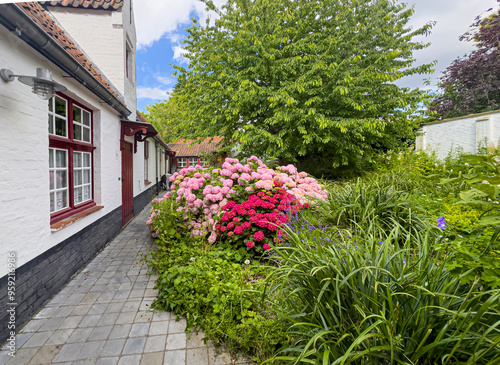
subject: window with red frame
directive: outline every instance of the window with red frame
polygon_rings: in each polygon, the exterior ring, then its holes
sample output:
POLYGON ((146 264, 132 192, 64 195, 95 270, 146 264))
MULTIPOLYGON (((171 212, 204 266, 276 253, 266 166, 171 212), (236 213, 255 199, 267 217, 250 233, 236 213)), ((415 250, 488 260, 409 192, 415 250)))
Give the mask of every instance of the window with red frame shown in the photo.
POLYGON ((49 187, 51 224, 84 210, 95 205, 93 198, 93 152, 95 148, 93 144, 93 118, 92 111, 68 97, 61 95, 56 95, 48 101, 49 162, 49 187))
POLYGON ((144 178, 145 182, 149 183, 148 177, 149 165, 149 141, 145 141, 144 144, 144 178))

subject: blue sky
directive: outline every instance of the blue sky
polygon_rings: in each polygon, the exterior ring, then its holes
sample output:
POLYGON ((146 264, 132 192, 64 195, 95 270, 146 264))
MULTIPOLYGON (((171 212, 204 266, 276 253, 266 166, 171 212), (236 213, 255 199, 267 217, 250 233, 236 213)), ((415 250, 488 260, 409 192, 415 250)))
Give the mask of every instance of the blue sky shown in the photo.
MULTIPOLYGON (((137 67, 138 110, 146 112, 146 105, 165 100, 175 83, 175 79, 171 74, 175 71, 168 63, 186 66, 186 61, 182 56, 182 40, 186 34, 184 29, 190 26, 192 17, 206 19, 210 15, 205 12, 203 4, 197 0, 135 0, 134 5, 136 25, 138 38, 137 67)), ((428 89, 423 83, 424 79, 429 77, 432 81, 431 88, 435 89, 436 81, 442 71, 456 58, 463 55, 473 49, 473 44, 458 41, 458 37, 466 31, 477 15, 490 8, 498 9, 499 3, 495 0, 403 0, 405 2, 415 6, 415 13, 411 21, 413 27, 418 27, 430 21, 438 21, 430 37, 419 39, 433 44, 429 47, 414 54, 418 64, 427 63, 437 59, 438 63, 434 75, 416 76, 398 81, 400 86, 418 87, 428 89)), ((226 0, 215 0, 216 5, 222 5, 226 0)))

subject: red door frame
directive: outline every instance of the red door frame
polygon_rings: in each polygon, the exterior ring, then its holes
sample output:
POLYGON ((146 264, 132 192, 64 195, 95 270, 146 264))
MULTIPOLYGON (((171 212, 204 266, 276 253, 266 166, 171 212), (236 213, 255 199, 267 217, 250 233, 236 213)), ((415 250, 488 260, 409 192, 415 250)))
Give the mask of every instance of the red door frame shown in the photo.
POLYGON ((134 216, 133 188, 133 144, 123 141, 122 154, 122 175, 121 179, 122 183, 122 224, 123 226, 131 220, 134 216))

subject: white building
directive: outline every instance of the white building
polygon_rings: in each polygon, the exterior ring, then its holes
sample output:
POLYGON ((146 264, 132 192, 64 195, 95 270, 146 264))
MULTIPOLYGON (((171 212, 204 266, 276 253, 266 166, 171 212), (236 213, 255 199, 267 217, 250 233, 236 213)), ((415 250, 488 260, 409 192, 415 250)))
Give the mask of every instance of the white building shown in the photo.
POLYGON ((438 158, 443 159, 451 152, 459 151, 461 153, 477 153, 479 148, 484 147, 498 147, 500 136, 500 110, 493 111, 436 121, 423 126, 419 132, 422 134, 416 138, 416 149, 436 152, 438 158))
POLYGON ((7 313, 3 306, 7 306, 8 254, 15 255, 16 278, 17 328, 26 321, 108 242, 116 236, 127 222, 150 201, 166 168, 167 145, 157 135, 157 131, 136 110, 136 86, 135 63, 136 37, 131 0, 63 0, 41 2, 0 4, 0 68, 4 77, 0 79, 0 300, 2 304, 0 316, 0 343, 7 339, 7 313), (8 74, 34 76, 38 67, 51 71, 53 81, 67 89, 44 101, 22 82, 27 79, 8 74))

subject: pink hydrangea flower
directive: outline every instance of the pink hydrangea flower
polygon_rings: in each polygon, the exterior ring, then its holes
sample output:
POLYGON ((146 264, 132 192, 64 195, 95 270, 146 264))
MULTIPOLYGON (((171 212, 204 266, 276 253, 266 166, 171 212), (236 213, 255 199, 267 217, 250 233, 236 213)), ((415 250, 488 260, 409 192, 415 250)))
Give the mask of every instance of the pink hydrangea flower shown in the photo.
POLYGON ((266 242, 263 246, 263 249, 266 250, 266 251, 271 249, 270 245, 267 243, 266 242))
POLYGON ((246 244, 247 248, 251 249, 255 247, 255 242, 253 241, 248 241, 246 244))

